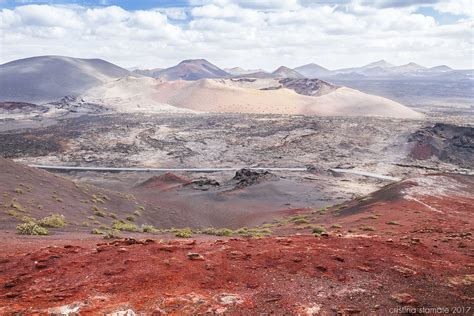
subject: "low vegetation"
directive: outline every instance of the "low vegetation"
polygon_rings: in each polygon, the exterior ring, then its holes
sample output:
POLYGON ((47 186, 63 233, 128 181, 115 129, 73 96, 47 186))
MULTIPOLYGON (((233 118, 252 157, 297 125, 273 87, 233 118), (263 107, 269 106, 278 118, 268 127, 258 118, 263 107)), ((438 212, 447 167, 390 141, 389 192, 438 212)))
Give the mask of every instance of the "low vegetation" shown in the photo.
POLYGON ((324 227, 320 226, 317 226, 313 228, 312 232, 315 236, 319 236, 326 231, 324 227))
POLYGON ((48 235, 49 233, 47 228, 43 227, 32 221, 30 221, 17 225, 17 227, 16 227, 18 234, 25 235, 48 235))
POLYGON ((207 227, 209 228, 205 228, 197 232, 200 233, 208 235, 223 236, 231 236, 235 233, 230 229, 224 228, 217 229, 212 227, 207 227))
POLYGON ((183 238, 191 238, 193 233, 191 229, 189 228, 184 228, 180 229, 173 229, 173 233, 174 232, 176 237, 183 238))
POLYGON ((59 214, 52 214, 49 216, 45 217, 38 222, 39 225, 45 227, 56 228, 60 228, 66 226, 67 224, 66 220, 64 216, 59 214))
POLYGON ((110 239, 121 238, 121 236, 119 230, 113 229, 93 229, 91 232, 91 234, 100 235, 102 235, 104 239, 110 239))
POLYGON ((140 231, 139 227, 136 224, 132 223, 128 223, 122 220, 116 220, 118 221, 114 221, 112 225, 112 228, 119 231, 138 232, 140 231))
POLYGON ((370 226, 363 226, 359 228, 362 230, 365 231, 375 231, 375 228, 370 226))
POLYGON ((158 228, 157 230, 153 225, 142 225, 141 227, 141 231, 144 233, 155 233, 159 232, 158 228))

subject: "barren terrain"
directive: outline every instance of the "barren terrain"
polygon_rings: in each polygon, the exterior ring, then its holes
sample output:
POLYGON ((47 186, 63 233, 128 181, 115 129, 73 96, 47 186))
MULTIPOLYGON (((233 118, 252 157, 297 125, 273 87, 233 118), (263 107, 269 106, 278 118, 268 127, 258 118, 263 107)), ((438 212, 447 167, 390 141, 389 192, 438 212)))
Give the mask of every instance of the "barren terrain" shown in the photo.
POLYGON ((474 135, 470 117, 457 116, 420 120, 356 117, 317 117, 243 114, 137 113, 114 113, 94 104, 81 103, 72 108, 68 99, 58 102, 46 112, 40 110, 31 115, 28 104, 4 103, 0 132, 0 167, 0 234, 3 251, 0 255, 0 314, 67 313, 122 315, 126 313, 165 314, 215 313, 220 314, 385 315, 396 312, 434 314, 433 308, 442 308, 442 314, 470 314, 474 295, 472 253, 474 187, 473 176, 474 135), (54 173, 26 166, 29 164, 94 167, 191 168, 234 168, 238 170, 213 172, 122 172, 66 171, 54 173), (21 236, 16 226, 24 224, 47 228, 48 236, 21 236), (306 171, 267 171, 247 169, 254 167, 296 167, 306 171), (390 176, 385 179, 335 171, 334 169, 390 176), (60 226, 47 226, 51 213, 65 220, 60 226))

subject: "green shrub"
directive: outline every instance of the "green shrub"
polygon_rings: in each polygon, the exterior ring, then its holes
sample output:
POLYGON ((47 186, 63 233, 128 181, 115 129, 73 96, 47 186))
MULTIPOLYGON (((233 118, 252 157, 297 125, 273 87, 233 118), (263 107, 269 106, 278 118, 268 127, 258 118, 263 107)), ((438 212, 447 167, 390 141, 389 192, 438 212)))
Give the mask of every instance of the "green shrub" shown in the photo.
POLYGON ((312 233, 317 236, 318 236, 325 232, 325 228, 321 226, 315 226, 317 227, 313 227, 312 233))
POLYGON ((118 220, 120 221, 114 221, 112 227, 114 229, 121 231, 137 232, 141 230, 139 228, 136 224, 132 223, 126 223, 122 221, 118 220))
POLYGON ((109 229, 105 231, 103 235, 104 235, 103 238, 106 239, 112 239, 121 238, 120 232, 118 230, 114 229, 109 229))
POLYGON ((234 233, 235 232, 231 230, 226 228, 217 229, 212 227, 207 227, 209 228, 205 228, 199 231, 199 233, 210 235, 221 236, 232 236, 234 233))
POLYGON ((20 188, 16 188, 15 187, 14 192, 19 194, 23 194, 25 192, 20 188))
POLYGON ((26 222, 22 224, 17 225, 16 227, 18 234, 25 235, 48 235, 49 231, 45 228, 40 226, 36 223, 32 221, 28 222, 26 222))
POLYGON ((95 228, 91 230, 91 234, 101 235, 105 233, 101 230, 96 228, 95 228))
POLYGON ((59 228, 66 226, 67 224, 64 216, 59 214, 52 214, 49 216, 45 217, 38 222, 39 225, 44 227, 59 228))
POLYGON ((266 236, 272 233, 272 230, 267 228, 251 228, 243 227, 234 231, 234 234, 244 237, 261 238, 266 236))
POLYGON ((10 210, 6 211, 6 214, 13 217, 18 217, 20 216, 19 213, 14 210, 10 210))
POLYGON ((310 222, 307 219, 303 218, 300 218, 296 219, 292 221, 293 223, 298 225, 301 224, 307 224, 310 222))
POLYGON ((98 210, 99 211, 94 211, 94 213, 92 213, 96 216, 101 217, 106 217, 106 213, 102 211, 98 210))
POLYGON ((217 229, 215 233, 215 235, 220 236, 231 236, 233 235, 233 231, 229 229, 225 228, 220 228, 222 229, 217 229))
POLYGON ((309 223, 308 219, 306 218, 309 216, 305 215, 298 215, 290 217, 289 221, 294 223, 297 224, 305 224, 309 223))
POLYGON ((191 238, 192 236, 192 230, 189 228, 184 228, 182 229, 175 229, 174 232, 176 237, 185 238, 191 238))
POLYGON ((142 225, 141 227, 141 231, 145 233, 156 233, 159 231, 152 225, 142 225))

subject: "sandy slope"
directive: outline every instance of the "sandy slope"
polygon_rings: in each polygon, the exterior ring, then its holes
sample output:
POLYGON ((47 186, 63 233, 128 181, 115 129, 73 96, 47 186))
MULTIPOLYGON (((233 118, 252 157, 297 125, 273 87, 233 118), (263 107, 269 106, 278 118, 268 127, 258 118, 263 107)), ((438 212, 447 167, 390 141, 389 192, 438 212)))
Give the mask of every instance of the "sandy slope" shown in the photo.
POLYGON ((142 78, 126 77, 89 90, 84 97, 91 101, 99 101, 121 111, 128 111, 139 107, 150 110, 164 108, 164 104, 196 111, 209 112, 221 112, 277 114, 302 115, 382 116, 404 118, 420 118, 422 115, 396 102, 348 88, 326 89, 324 95, 318 96, 310 96, 298 94, 292 89, 282 88, 277 79, 258 79, 254 81, 237 81, 230 79, 205 79, 197 81, 171 81, 167 82, 148 78, 142 78), (272 88, 269 90, 261 89, 272 88))

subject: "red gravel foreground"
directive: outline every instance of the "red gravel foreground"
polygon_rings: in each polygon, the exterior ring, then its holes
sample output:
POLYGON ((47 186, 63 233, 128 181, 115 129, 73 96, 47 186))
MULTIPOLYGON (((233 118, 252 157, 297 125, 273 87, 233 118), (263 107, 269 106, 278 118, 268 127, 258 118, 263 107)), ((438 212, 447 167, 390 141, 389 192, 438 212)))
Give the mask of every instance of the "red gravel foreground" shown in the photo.
POLYGON ((0 314, 78 311, 82 314, 113 313, 130 310, 134 312, 159 315, 168 314, 174 315, 204 313, 248 314, 271 313, 330 315, 386 315, 397 311, 439 307, 451 312, 453 308, 463 307, 466 315, 472 314, 473 294, 473 257, 452 249, 438 249, 419 241, 411 242, 400 238, 331 236, 327 237, 301 236, 201 241, 191 240, 174 240, 168 241, 127 239, 96 244, 95 240, 81 241, 75 240, 69 245, 38 247, 28 252, 26 248, 0 255, 0 314))

